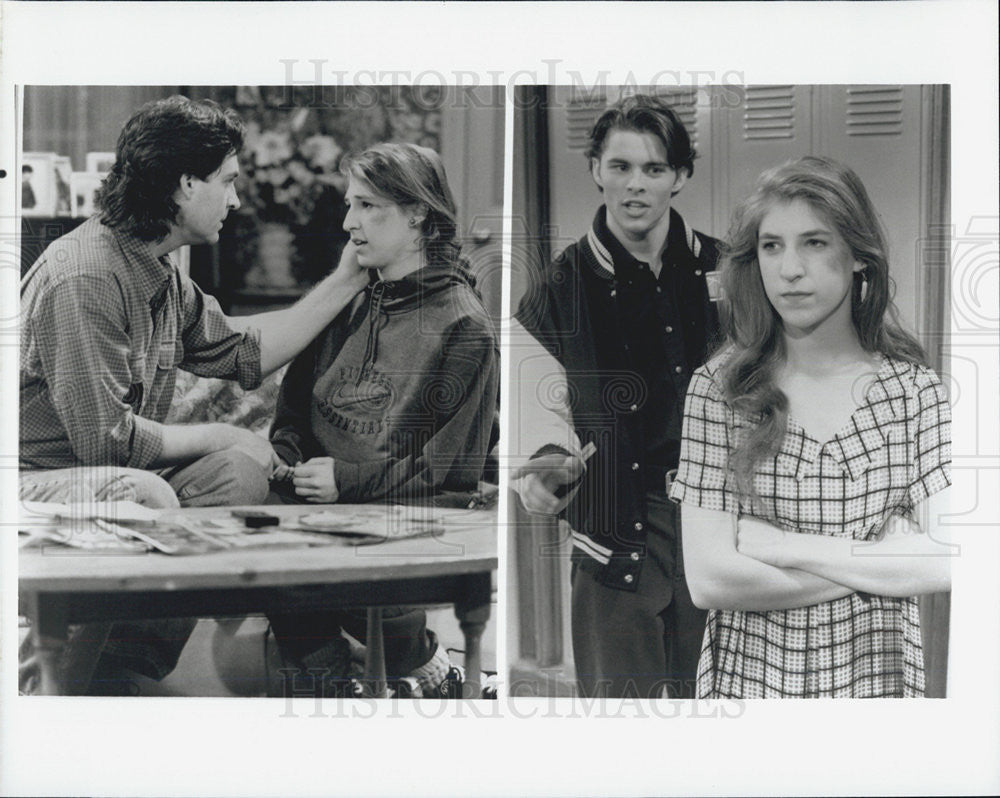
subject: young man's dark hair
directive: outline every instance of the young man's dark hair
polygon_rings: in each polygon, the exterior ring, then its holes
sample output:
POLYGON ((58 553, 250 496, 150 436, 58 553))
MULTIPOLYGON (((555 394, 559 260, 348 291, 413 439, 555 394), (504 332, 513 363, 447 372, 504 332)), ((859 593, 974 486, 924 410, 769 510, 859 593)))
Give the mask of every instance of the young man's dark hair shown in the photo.
MULTIPOLYGON (((144 106, 127 122, 119 138, 116 161, 99 194, 102 211, 51 244, 21 281, 19 490, 23 500, 80 501, 128 499, 148 507, 255 505, 264 501, 278 458, 270 442, 245 427, 221 423, 177 424, 168 421, 178 371, 239 382, 244 391, 259 387, 263 377, 287 363, 336 318, 369 282, 350 248, 335 269, 292 307, 233 320, 180 269, 171 254, 184 245, 215 242, 227 215, 240 205, 235 185, 244 129, 239 117, 213 103, 173 97, 144 106)), ((142 620, 109 634, 110 647, 102 646, 108 627, 82 631, 88 654, 66 651, 64 687, 77 692, 111 690, 125 667, 159 680, 174 667, 194 622, 176 619, 158 625, 142 620)), ((38 667, 22 670, 24 691, 38 683, 38 667)))
POLYGON ((146 104, 127 122, 118 139, 115 163, 97 194, 98 207, 102 210, 104 224, 148 242, 166 238, 179 210, 173 196, 183 175, 190 175, 203 180, 220 168, 225 159, 242 148, 244 137, 244 125, 236 113, 208 100, 193 101, 181 96, 175 96, 146 104))
POLYGON ((663 101, 651 95, 638 94, 622 100, 604 112, 592 128, 588 148, 585 154, 589 161, 601 158, 608 135, 612 130, 627 130, 655 135, 662 143, 666 151, 670 167, 676 170, 684 170, 689 178, 693 175, 694 161, 697 155, 685 126, 674 111, 663 101))
POLYGON ((718 241, 693 229, 671 203, 693 171, 694 151, 682 121, 663 101, 647 95, 635 95, 614 104, 593 126, 588 154, 592 177, 604 196, 587 232, 545 267, 540 279, 545 291, 524 300, 517 317, 557 364, 542 355, 524 359, 549 372, 534 379, 566 378, 565 407, 538 406, 540 423, 527 429, 518 446, 532 457, 516 474, 522 503, 531 513, 565 513, 572 540, 572 639, 578 689, 583 697, 692 697, 706 614, 692 603, 684 578, 679 514, 666 495, 679 459, 683 403, 692 372, 703 363, 718 325, 708 275, 716 268, 718 241))

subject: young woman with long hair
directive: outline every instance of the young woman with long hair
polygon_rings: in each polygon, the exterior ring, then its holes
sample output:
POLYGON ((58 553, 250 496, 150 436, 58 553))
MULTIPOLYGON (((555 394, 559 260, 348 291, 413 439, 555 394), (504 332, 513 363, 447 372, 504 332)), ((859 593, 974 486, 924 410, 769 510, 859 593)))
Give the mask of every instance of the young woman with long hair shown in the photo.
POLYGON ((858 176, 830 158, 804 157, 763 173, 753 193, 735 213, 722 264, 724 346, 692 379, 687 398, 680 467, 670 495, 682 503, 685 563, 694 603, 710 609, 698 671, 700 697, 874 697, 923 695, 924 678, 917 595, 950 588, 949 547, 934 524, 940 513, 933 508, 950 482, 950 410, 942 385, 926 364, 921 345, 899 326, 892 301, 886 245, 877 214, 858 176), (923 530, 915 519, 930 516, 923 530))
MULTIPOLYGON (((372 275, 366 290, 290 366, 281 388, 270 440, 283 464, 275 486, 286 501, 320 503, 469 503, 468 493, 477 489, 491 443, 498 394, 499 355, 495 332, 459 248, 455 206, 440 157, 433 150, 408 144, 378 144, 346 162, 348 212, 344 222, 359 265, 372 275)), ((413 678, 424 694, 436 692, 449 670, 448 657, 425 627, 424 610, 384 609, 387 670, 391 679, 413 678)), ((364 640, 365 613, 321 613, 271 619, 284 654, 308 666, 324 642, 342 651, 341 627, 364 640)))

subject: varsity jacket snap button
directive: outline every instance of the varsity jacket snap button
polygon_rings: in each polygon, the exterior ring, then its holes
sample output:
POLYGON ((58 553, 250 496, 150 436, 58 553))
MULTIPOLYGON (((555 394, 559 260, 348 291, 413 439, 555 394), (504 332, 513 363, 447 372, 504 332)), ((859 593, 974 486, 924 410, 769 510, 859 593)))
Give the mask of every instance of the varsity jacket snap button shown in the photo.
POLYGON ((664 329, 668 334, 673 332, 673 327, 669 325, 666 325, 664 329))
POLYGON ((639 554, 636 552, 632 552, 630 555, 630 559, 633 561, 638 561, 639 559, 639 554))
POLYGON ((637 406, 636 404, 632 404, 629 409, 632 412, 636 412, 637 410, 637 406))
POLYGON ((613 298, 616 297, 616 290, 612 289, 610 292, 610 296, 613 298))
POLYGON ((642 531, 643 529, 643 525, 642 523, 637 521, 634 525, 634 529, 637 531, 642 531))
POLYGON ((683 370, 682 367, 678 366, 674 369, 676 374, 677 372, 678 374, 682 373, 683 370))
POLYGON ((701 276, 703 272, 702 271, 701 269, 698 269, 694 272, 696 276, 701 276))
POLYGON ((631 464, 631 470, 636 471, 640 468, 639 463, 635 462, 631 464))
POLYGON ((624 580, 627 584, 631 584, 634 580, 634 576, 630 574, 626 574, 623 578, 624 578, 624 580))

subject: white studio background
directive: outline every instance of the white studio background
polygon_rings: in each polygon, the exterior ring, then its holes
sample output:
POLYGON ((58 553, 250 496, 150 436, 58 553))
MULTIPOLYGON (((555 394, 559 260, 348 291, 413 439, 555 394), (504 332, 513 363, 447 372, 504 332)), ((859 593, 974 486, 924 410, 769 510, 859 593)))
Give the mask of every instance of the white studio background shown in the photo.
POLYGON ((3 5, 0 104, 0 209, 0 483, 2 615, 0 673, 0 794, 213 795, 454 795, 826 793, 995 793, 1000 791, 1000 652, 998 493, 997 185, 997 9, 983 2, 634 4, 44 3, 7 2, 3 5), (282 84, 290 73, 294 80, 327 83, 638 83, 952 83, 952 217, 957 236, 973 254, 954 253, 953 355, 966 364, 960 388, 976 395, 975 410, 955 418, 955 538, 963 545, 954 573, 949 700, 915 702, 775 702, 720 705, 501 699, 492 705, 343 705, 219 699, 23 699, 16 691, 16 262, 8 248, 15 235, 16 147, 15 84, 282 84))

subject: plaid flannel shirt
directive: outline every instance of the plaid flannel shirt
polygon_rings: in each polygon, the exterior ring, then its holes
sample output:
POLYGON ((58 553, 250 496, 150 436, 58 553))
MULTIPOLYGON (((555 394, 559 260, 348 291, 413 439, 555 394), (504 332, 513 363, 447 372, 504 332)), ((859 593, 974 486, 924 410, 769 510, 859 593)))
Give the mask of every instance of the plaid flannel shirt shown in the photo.
POLYGON ((151 244, 104 226, 96 216, 52 244, 22 280, 20 362, 20 467, 46 469, 88 465, 115 465, 147 469, 162 451, 162 424, 169 410, 178 367, 202 376, 237 379, 243 388, 257 388, 261 379, 259 330, 235 331, 214 298, 206 295, 166 257, 154 258, 151 244))
MULTIPOLYGON (((873 539, 891 515, 908 516, 919 502, 950 484, 950 408, 939 378, 929 369, 885 358, 864 400, 845 427, 824 445, 813 439, 791 417, 778 455, 760 463, 754 476, 758 499, 746 504, 737 494, 726 465, 737 435, 752 422, 734 412, 724 401, 716 377, 723 354, 696 372, 688 390, 679 472, 670 492, 673 499, 701 507, 757 517, 797 533, 841 536, 861 541, 873 539)), ((698 672, 698 697, 906 697, 923 695, 924 675, 917 599, 856 594, 802 608, 765 612, 713 610, 709 613, 698 672)))

